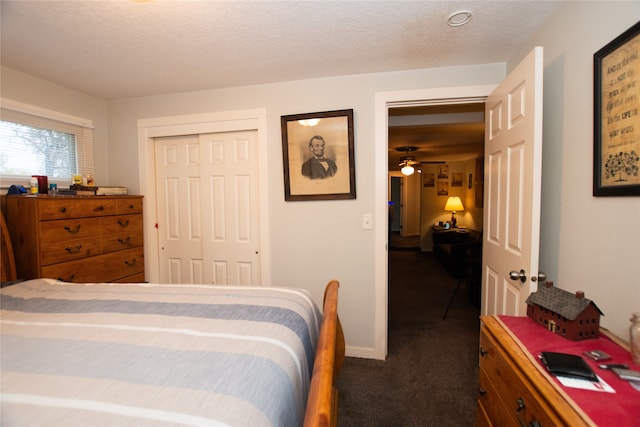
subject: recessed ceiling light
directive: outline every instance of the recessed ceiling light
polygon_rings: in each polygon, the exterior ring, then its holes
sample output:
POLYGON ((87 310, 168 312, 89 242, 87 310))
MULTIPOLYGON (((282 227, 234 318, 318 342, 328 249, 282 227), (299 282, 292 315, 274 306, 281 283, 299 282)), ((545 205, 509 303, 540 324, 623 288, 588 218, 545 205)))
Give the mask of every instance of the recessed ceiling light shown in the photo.
POLYGON ((452 27, 461 26, 467 24, 471 20, 472 16, 472 12, 467 10, 463 10, 452 13, 447 19, 447 24, 452 27))

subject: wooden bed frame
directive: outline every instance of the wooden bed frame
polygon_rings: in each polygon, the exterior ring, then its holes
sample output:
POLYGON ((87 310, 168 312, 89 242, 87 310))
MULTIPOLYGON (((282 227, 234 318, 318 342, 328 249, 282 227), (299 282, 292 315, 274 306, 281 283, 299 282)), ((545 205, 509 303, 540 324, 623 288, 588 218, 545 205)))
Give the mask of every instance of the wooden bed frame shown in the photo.
MULTIPOLYGON (((335 380, 343 364, 345 355, 345 342, 342 327, 337 314, 338 291, 339 285, 338 281, 333 280, 326 285, 323 306, 323 316, 314 364, 310 389, 305 415, 304 426, 309 427, 337 426, 338 392, 335 386, 335 380)), ((1 231, 0 235, 1 255, 0 275, 3 282, 16 280, 16 272, 14 256, 10 237, 5 222, 4 215, 0 215, 1 222, 0 227, 1 231)))
POLYGON ((0 269, 0 280, 3 282, 12 281, 16 281, 16 269, 13 249, 9 233, 5 223, 4 212, 0 217, 1 221, 0 226, 1 231, 0 238, 0 256, 1 260, 0 269))
POLYGON ((342 327, 337 314, 338 291, 339 283, 333 280, 326 286, 323 305, 323 318, 315 359, 309 395, 304 422, 304 427, 312 427, 337 426, 338 398, 338 392, 335 386, 335 380, 343 364, 345 355, 345 342, 342 327))

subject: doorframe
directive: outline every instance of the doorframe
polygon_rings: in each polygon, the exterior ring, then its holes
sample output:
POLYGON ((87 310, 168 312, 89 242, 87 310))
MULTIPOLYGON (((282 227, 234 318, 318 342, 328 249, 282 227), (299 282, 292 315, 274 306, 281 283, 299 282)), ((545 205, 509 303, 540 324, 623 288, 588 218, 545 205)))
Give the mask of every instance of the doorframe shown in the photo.
POLYGON ((496 88, 497 84, 492 85, 479 85, 381 92, 376 93, 374 102, 375 114, 374 205, 374 218, 377 224, 382 225, 375 229, 374 242, 374 261, 375 315, 374 332, 375 346, 372 357, 376 359, 386 359, 388 344, 388 248, 387 244, 388 228, 387 211, 388 183, 388 110, 393 107, 427 105, 483 102, 492 91, 496 88))
POLYGON ((159 282, 159 245, 156 225, 158 218, 156 210, 157 200, 155 181, 155 155, 154 144, 155 138, 172 136, 241 131, 258 131, 258 154, 260 248, 261 286, 271 286, 271 281, 268 220, 268 203, 267 192, 268 188, 267 157, 267 109, 250 109, 243 110, 171 116, 143 119, 137 120, 138 134, 138 148, 139 182, 140 191, 144 198, 145 209, 143 210, 144 226, 144 243, 145 279, 150 282, 159 282))

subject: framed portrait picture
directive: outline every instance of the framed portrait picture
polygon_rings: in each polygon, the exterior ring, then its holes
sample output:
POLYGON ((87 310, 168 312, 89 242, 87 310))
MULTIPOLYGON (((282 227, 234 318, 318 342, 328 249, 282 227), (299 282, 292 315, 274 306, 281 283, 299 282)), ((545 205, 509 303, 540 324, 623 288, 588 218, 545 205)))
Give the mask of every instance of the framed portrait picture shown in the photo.
POLYGON ((457 172, 451 174, 452 178, 451 185, 453 187, 462 187, 463 185, 463 173, 457 173, 457 172))
POLYGON ((284 172, 285 200, 292 201, 350 199, 356 199, 355 173, 353 109, 331 111, 281 116, 281 123, 284 172))
POLYGON ((449 177, 449 165, 445 164, 443 165, 438 165, 437 168, 437 178, 440 179, 448 179, 449 177))
POLYGON ((476 208, 483 208, 484 184, 484 157, 476 158, 475 171, 475 197, 474 199, 476 208))
POLYGON ((440 196, 448 196, 449 192, 449 185, 448 181, 438 181, 437 184, 437 195, 440 196))
POLYGON ((594 153, 593 196, 640 196, 640 122, 640 21, 594 54, 594 153))
POLYGON ((435 174, 433 173, 424 173, 422 174, 423 182, 423 186, 426 187, 435 187, 435 174))

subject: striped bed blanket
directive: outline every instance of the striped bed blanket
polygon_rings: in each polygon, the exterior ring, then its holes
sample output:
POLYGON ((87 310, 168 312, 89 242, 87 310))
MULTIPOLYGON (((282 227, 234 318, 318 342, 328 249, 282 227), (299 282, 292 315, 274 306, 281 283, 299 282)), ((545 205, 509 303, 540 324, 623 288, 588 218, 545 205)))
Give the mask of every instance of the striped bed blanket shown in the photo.
POLYGON ((149 284, 76 284, 47 279, 37 279, 11 285, 1 290, 1 389, 0 426, 114 426, 300 426, 303 420, 322 313, 306 291, 287 288, 149 284))

